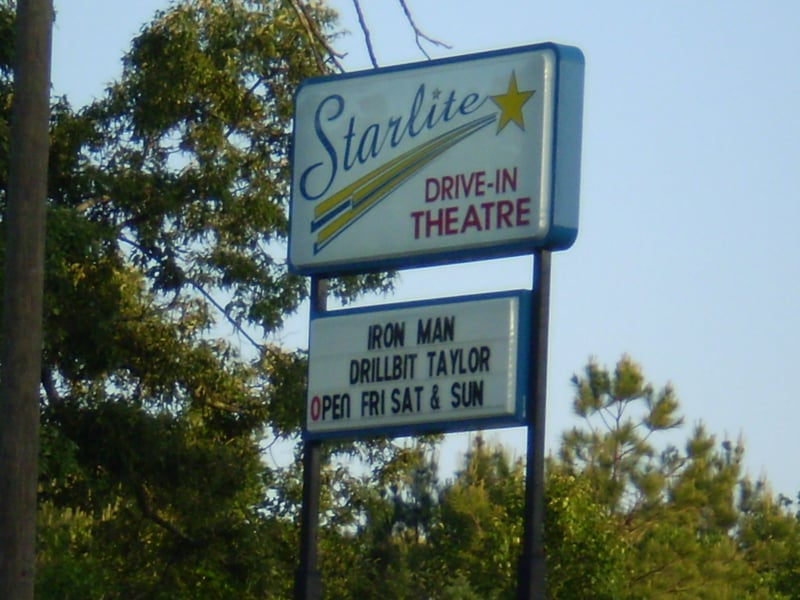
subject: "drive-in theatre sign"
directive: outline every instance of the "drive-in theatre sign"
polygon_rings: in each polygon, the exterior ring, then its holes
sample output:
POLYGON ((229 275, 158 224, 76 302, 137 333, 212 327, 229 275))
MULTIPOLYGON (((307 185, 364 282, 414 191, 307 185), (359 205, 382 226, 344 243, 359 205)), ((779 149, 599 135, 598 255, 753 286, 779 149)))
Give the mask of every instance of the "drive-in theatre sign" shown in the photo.
POLYGON ((583 56, 578 49, 552 44, 543 44, 449 59, 309 80, 297 92, 296 103, 289 259, 293 268, 299 273, 337 273, 529 252, 536 248, 561 249, 573 244, 577 230, 583 71, 583 56))
POLYGON ((543 497, 544 481, 544 433, 551 250, 567 249, 577 236, 584 59, 578 48, 546 43, 454 58, 308 80, 299 87, 295 99, 289 251, 289 266, 297 273, 312 276, 308 387, 304 431, 304 473, 300 560, 296 598, 318 600, 322 594, 315 550, 319 525, 321 443, 324 438, 353 438, 366 435, 399 435, 522 425, 527 426, 527 459, 524 516, 516 597, 544 599, 543 497), (347 274, 506 256, 529 253, 533 258, 533 289, 328 311, 326 279, 347 274))

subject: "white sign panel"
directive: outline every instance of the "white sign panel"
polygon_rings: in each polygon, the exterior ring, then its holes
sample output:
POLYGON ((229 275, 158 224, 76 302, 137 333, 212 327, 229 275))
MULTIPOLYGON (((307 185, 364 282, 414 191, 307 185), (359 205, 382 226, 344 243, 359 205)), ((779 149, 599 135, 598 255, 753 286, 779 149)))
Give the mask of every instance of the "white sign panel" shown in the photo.
POLYGON ((529 291, 520 291, 437 301, 400 304, 387 308, 354 309, 322 314, 310 321, 309 387, 306 411, 306 436, 311 437, 351 436, 355 434, 414 433, 424 430, 446 431, 517 424, 523 422, 527 384, 529 341, 529 291))
POLYGON ((461 57, 309 80, 296 93, 289 261, 297 273, 336 273, 394 266, 408 266, 528 252, 537 247, 560 249, 570 246, 577 234, 581 127, 584 61, 579 49, 553 44, 543 44, 461 57))

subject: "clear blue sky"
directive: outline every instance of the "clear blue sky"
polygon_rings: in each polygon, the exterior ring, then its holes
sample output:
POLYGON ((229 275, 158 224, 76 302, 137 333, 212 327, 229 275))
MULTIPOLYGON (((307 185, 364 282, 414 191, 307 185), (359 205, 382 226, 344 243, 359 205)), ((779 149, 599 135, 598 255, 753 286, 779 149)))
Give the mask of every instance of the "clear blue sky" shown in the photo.
MULTIPOLYGON (((554 256, 550 333, 548 446, 554 449, 563 430, 572 425, 570 377, 593 355, 611 367, 624 352, 642 364, 648 377, 659 387, 671 380, 678 392, 689 427, 702 420, 719 438, 744 436, 749 475, 766 474, 775 491, 794 496, 800 489, 800 471, 793 462, 800 453, 800 401, 796 389, 800 336, 800 242, 796 233, 800 222, 800 117, 797 112, 800 99, 800 4, 791 0, 693 0, 531 2, 527 0, 406 0, 424 32, 451 45, 451 49, 428 48, 435 58, 549 40, 580 46, 587 61, 580 230, 575 247, 554 256)), ((119 58, 143 23, 166 1, 57 0, 53 70, 54 93, 67 94, 76 106, 87 102, 120 72, 119 58)), ((397 299, 433 297, 530 285, 530 260, 404 271, 398 287, 397 299)), ((362 0, 381 66, 423 59, 395 0, 362 0)), ((353 33, 339 45, 348 55, 344 62, 349 71, 369 67, 351 1, 337 0, 345 28, 353 33)), ((501 430, 490 435, 523 453, 522 430, 501 430)), ((304 338, 303 316, 287 327, 286 340, 304 338)), ((464 436, 445 446, 445 465, 464 447, 464 436)))

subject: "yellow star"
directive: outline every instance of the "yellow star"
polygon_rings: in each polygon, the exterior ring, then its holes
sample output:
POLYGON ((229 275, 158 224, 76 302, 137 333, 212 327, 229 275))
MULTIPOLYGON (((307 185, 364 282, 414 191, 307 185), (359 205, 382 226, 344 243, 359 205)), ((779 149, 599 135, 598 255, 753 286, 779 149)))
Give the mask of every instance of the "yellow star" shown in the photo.
POLYGON ((518 91, 517 82, 515 72, 513 71, 505 94, 490 96, 492 100, 501 110, 498 125, 497 134, 511 121, 515 122, 524 132, 524 120, 522 112, 522 107, 533 95, 536 91, 518 91))

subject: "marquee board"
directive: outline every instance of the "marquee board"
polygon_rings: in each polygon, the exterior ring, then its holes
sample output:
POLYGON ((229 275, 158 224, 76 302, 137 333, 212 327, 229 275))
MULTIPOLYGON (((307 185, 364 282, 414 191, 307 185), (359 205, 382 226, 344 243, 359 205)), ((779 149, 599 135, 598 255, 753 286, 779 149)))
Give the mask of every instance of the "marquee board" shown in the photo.
POLYGON ((528 380, 530 333, 529 321, 530 291, 515 291, 432 301, 396 304, 392 306, 331 311, 311 319, 310 330, 309 382, 305 433, 308 438, 353 437, 360 435, 416 433, 422 431, 450 431, 523 424, 528 380))

